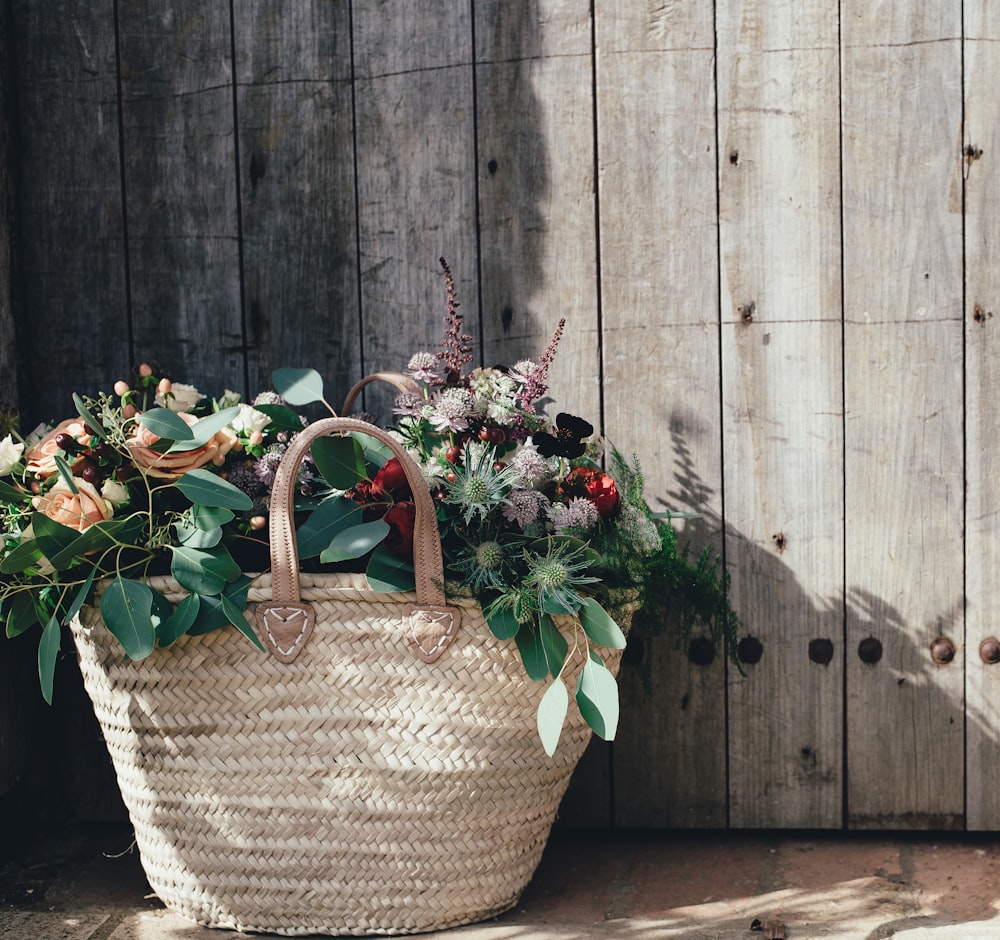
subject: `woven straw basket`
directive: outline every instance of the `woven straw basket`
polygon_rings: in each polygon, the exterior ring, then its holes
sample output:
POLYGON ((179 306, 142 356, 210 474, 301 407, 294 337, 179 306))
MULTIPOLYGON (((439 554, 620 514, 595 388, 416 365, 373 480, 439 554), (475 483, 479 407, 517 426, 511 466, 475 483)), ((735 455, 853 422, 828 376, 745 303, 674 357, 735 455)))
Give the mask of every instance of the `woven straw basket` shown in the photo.
MULTIPOLYGON (((129 662, 94 608, 85 608, 73 627, 84 679, 105 737, 150 885, 170 909, 202 925, 284 934, 397 934, 434 930, 481 920, 513 907, 537 866, 559 803, 591 733, 573 709, 553 758, 546 757, 538 737, 535 712, 544 686, 527 679, 514 642, 494 639, 474 601, 442 597, 441 556, 432 502, 415 465, 383 432, 351 419, 330 418, 308 426, 282 461, 271 507, 272 573, 253 584, 248 604, 273 654, 261 653, 233 628, 181 639, 139 662, 129 662), (295 472, 310 442, 324 432, 361 430, 389 443, 405 466, 418 507, 415 535, 416 593, 373 593, 362 575, 300 575, 289 518, 295 472), (299 632, 281 634, 288 622, 299 632)), ((169 578, 149 582, 175 602, 184 595, 169 578)))

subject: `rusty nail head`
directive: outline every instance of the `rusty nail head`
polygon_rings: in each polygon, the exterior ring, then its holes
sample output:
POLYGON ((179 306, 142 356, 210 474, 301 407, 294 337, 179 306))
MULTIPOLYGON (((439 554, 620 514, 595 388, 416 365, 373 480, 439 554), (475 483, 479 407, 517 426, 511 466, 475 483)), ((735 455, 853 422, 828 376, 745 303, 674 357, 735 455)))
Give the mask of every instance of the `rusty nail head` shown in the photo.
POLYGON ((688 655, 689 661, 696 665, 706 666, 712 663, 715 657, 715 647, 712 641, 707 637, 694 637, 690 642, 688 649, 688 655))
POLYGON ((932 659, 936 664, 945 665, 951 662, 954 658, 956 650, 954 644, 950 639, 943 637, 938 637, 930 644, 930 650, 932 659))
POLYGON ((1000 641, 995 637, 988 637, 982 641, 979 647, 979 654, 982 660, 985 664, 990 665, 1000 662, 1000 641))
POLYGON ((737 655, 740 661, 746 664, 756 664, 762 658, 763 652, 763 646, 760 640, 752 636, 746 636, 739 641, 737 648, 737 655))
POLYGON ((867 664, 875 664, 881 659, 883 651, 882 645, 879 640, 874 637, 868 637, 860 641, 858 648, 858 654, 861 660, 867 664))
POLYGON ((808 648, 808 653, 810 660, 818 664, 827 665, 832 661, 834 652, 834 646, 832 641, 827 638, 818 638, 810 641, 808 648))

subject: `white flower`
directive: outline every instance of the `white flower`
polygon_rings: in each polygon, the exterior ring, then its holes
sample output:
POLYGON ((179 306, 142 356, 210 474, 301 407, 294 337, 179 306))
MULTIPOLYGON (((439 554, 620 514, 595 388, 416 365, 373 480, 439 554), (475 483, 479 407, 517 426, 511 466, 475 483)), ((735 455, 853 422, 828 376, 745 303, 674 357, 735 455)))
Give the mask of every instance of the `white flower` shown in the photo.
POLYGON ((101 496, 115 507, 120 506, 129 501, 129 493, 127 487, 113 479, 106 479, 101 488, 101 496))
POLYGON ((256 431, 262 431, 272 420, 269 416, 244 403, 239 403, 239 413, 231 424, 233 431, 242 436, 248 436, 256 431))
POLYGON ((220 410, 240 404, 242 397, 240 393, 226 388, 224 393, 218 404, 218 409, 220 410))
POLYGON ((193 386, 181 383, 171 383, 169 393, 163 394, 158 392, 155 398, 156 404, 176 412, 190 412, 205 396, 193 386))
POLYGON ((19 461, 24 450, 24 443, 14 443, 9 433, 3 440, 0 440, 0 476, 4 476, 9 475, 19 461))

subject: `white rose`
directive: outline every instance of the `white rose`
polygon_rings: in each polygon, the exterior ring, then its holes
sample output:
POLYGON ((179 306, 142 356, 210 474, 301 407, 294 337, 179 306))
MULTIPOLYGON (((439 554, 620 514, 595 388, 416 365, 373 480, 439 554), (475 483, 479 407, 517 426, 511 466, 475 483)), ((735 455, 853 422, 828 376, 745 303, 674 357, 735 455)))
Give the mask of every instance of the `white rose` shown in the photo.
POLYGON ((4 476, 9 475, 19 461, 24 450, 24 443, 14 443, 9 433, 3 440, 0 440, 0 476, 4 476))
POLYGON ((171 383, 169 393, 165 394, 158 392, 155 398, 156 404, 166 407, 175 412, 190 412, 205 396, 197 390, 194 386, 181 383, 171 383))
POLYGON ((232 429, 241 436, 248 436, 256 431, 262 431, 271 421, 270 417, 263 413, 244 403, 239 403, 240 413, 231 424, 232 429))
POLYGON ((127 487, 113 479, 107 479, 103 484, 101 490, 101 496, 114 506, 120 506, 129 501, 129 493, 127 487))
POLYGON ((240 393, 229 389, 225 389, 224 393, 218 404, 218 409, 220 410, 237 405, 241 402, 242 398, 240 393))

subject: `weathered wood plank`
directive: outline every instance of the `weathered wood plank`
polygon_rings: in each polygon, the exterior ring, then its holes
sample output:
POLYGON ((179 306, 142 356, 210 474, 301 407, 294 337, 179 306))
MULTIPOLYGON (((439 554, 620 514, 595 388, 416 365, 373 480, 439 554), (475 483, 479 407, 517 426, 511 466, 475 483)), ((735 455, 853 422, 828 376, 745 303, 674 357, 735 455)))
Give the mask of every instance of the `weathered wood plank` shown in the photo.
POLYGON ((563 409, 600 424, 600 371, 597 298, 591 20, 587 6, 561 0, 491 0, 476 5, 478 166, 484 360, 489 363, 540 357, 563 316, 568 320, 550 376, 551 415, 563 409))
MULTIPOLYGON (((13 100, 12 88, 14 80, 12 34, 13 25, 11 12, 5 4, 0 10, 0 407, 16 411, 19 407, 18 356, 16 333, 11 226, 15 218, 15 194, 11 174, 13 155, 11 130, 17 119, 10 104, 13 100)), ((4 432, 0 422, 0 438, 4 432)))
POLYGON ((12 4, 12 33, 18 56, 18 179, 21 240, 18 249, 23 310, 18 354, 28 365, 25 387, 20 388, 24 422, 29 428, 41 420, 59 420, 72 414, 71 390, 89 394, 111 385, 129 366, 116 85, 114 8, 110 0, 85 5, 57 0, 18 2, 12 4))
MULTIPOLYGON (((565 409, 600 426, 600 370, 596 278, 591 19, 587 7, 561 0, 490 0, 475 7, 480 248, 483 359, 487 363, 512 363, 522 358, 539 359, 563 316, 568 321, 550 372, 548 413, 552 416, 565 409)), ((604 742, 595 739, 578 767, 559 812, 564 825, 607 825, 610 819, 610 751, 604 742)))
POLYGON ((174 380, 194 383, 204 392, 220 396, 224 387, 242 390, 245 384, 245 342, 241 304, 231 47, 230 8, 226 0, 213 0, 188 9, 122 4, 119 9, 126 196, 135 358, 153 361, 174 380))
POLYGON ((995 246, 1000 243, 1000 219, 995 208, 1000 204, 1000 184, 996 170, 1000 156, 1000 102, 996 94, 996 80, 1000 70, 1000 12, 995 4, 985 2, 965 4, 965 125, 964 138, 966 287, 966 461, 968 482, 966 512, 966 791, 968 828, 994 830, 1000 827, 1000 792, 995 784, 1000 777, 1000 753, 996 717, 1000 712, 1000 665, 984 661, 978 652, 983 641, 1000 637, 996 614, 996 573, 1000 566, 1000 540, 996 529, 1000 513, 1000 423, 996 404, 1000 393, 1000 371, 996 331, 1000 326, 1000 278, 997 273, 995 246))
MULTIPOLYGON (((623 453, 637 453, 645 470, 647 495, 654 507, 705 513, 703 520, 683 533, 699 549, 709 543, 721 549, 721 441, 718 420, 718 334, 715 103, 713 81, 713 19, 710 5, 671 5, 649 8, 602 2, 596 5, 598 106, 605 427, 623 453)), ((724 681, 723 660, 696 666, 675 645, 669 624, 663 635, 634 645, 630 658, 646 661, 624 666, 621 680, 623 717, 615 748, 615 822, 622 826, 718 827, 726 825, 724 681), (651 690, 644 689, 643 674, 649 672, 651 690)))
POLYGON ((330 3, 289 4, 280 0, 255 0, 235 6, 235 21, 245 292, 249 334, 251 390, 269 386, 271 371, 282 366, 313 367, 324 377, 328 398, 337 408, 357 374, 360 358, 354 188, 353 133, 349 5, 330 3))
POLYGON ((961 30, 959 5, 876 5, 851 1, 842 8, 844 266, 845 314, 847 677, 847 792, 849 825, 856 827, 954 827, 963 824, 963 555, 961 163, 961 30), (958 649, 951 665, 935 666, 928 650, 937 636, 950 637, 958 649), (870 637, 881 643, 881 660, 870 665, 859 658, 859 644, 870 637))
POLYGON ((793 0, 750 0, 718 9, 720 149, 719 177, 727 558, 733 580, 733 602, 742 615, 744 634, 760 642, 764 655, 741 676, 733 670, 729 687, 730 823, 735 827, 837 827, 841 826, 843 642, 842 599, 843 538, 839 169, 838 84, 838 15, 834 6, 803 6, 793 0))
MULTIPOLYGON (((468 330, 478 340, 478 280, 476 267, 474 124, 470 4, 448 0, 430 8, 383 1, 354 7, 355 90, 361 309, 363 357, 357 364, 357 374, 403 369, 412 354, 421 349, 436 349, 442 337, 446 295, 438 258, 445 257, 450 265, 468 330)), ((387 416, 394 393, 373 387, 366 397, 367 410, 387 416)))

